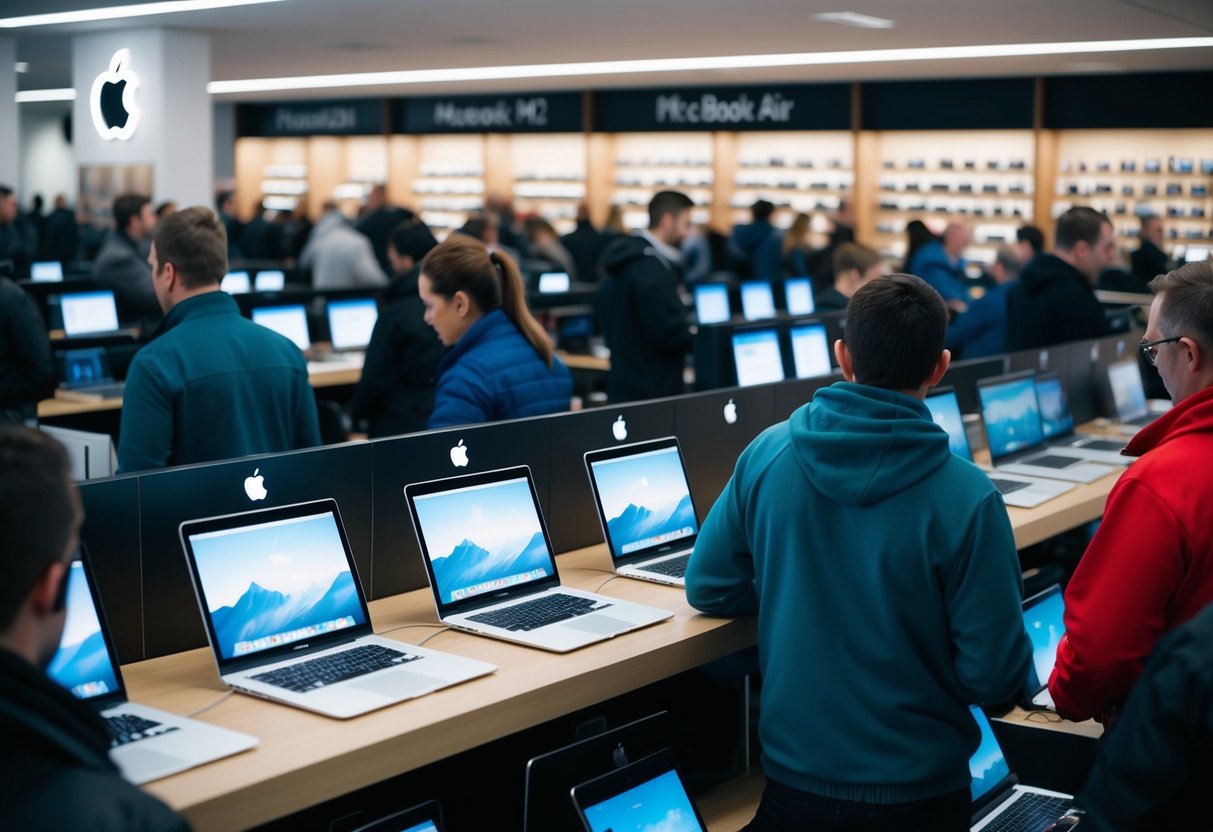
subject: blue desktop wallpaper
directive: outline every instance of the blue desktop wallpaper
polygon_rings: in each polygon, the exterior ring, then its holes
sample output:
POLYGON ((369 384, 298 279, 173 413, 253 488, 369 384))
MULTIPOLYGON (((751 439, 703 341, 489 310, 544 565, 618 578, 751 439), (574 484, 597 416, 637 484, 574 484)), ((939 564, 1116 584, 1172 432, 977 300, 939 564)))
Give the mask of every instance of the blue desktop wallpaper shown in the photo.
POLYGON ((55 681, 83 700, 118 690, 118 685, 101 630, 99 618, 90 593, 82 564, 77 560, 71 568, 67 593, 67 616, 59 648, 46 671, 55 681), (86 684, 89 688, 79 689, 86 684))
POLYGON ((439 594, 444 604, 456 600, 456 594, 475 595, 464 591, 479 587, 481 592, 500 587, 483 585, 493 582, 522 583, 553 575, 552 559, 544 540, 541 526, 526 478, 519 478, 500 483, 417 497, 414 502, 430 558, 439 594), (525 573, 534 573, 524 580, 525 573))
POLYGON ((1036 386, 1043 437, 1047 439, 1070 432, 1073 428, 1073 421, 1059 378, 1050 378, 1036 381, 1036 386))
POLYGON ((1040 417, 1034 382, 1029 376, 1024 378, 979 388, 991 457, 995 459, 1038 444, 1042 441, 1040 417))
POLYGON ((407 829, 401 830, 401 832, 437 832, 437 827, 431 821, 425 821, 420 824, 410 827, 407 829))
POLYGON ((702 832, 689 798, 676 772, 669 771, 616 796, 585 809, 585 816, 592 832, 690 832, 702 832))
POLYGON ((952 453, 968 461, 972 461, 971 451, 964 428, 962 415, 954 392, 935 395, 931 395, 926 398, 925 403, 931 412, 933 420, 948 433, 950 449, 952 453))
POLYGON ((812 325, 801 327, 794 327, 791 331, 791 342, 795 372, 798 379, 827 375, 831 373, 830 350, 824 325, 812 325))
POLYGON ((1047 683, 1054 667, 1059 641, 1065 631, 1063 619, 1064 609, 1064 601, 1061 593, 1055 593, 1024 612, 1025 628, 1033 647, 1033 669, 1037 679, 1042 685, 1047 683))
POLYGON ((695 512, 677 449, 672 447, 653 452, 593 463, 592 467, 607 524, 610 540, 616 555, 626 555, 655 544, 654 537, 671 534, 670 540, 694 534, 698 528, 695 512))
POLYGON ((358 592, 333 515, 328 512, 309 517, 245 527, 234 532, 191 535, 191 541, 197 568, 221 655, 226 658, 252 653, 314 634, 298 632, 343 619, 343 626, 366 624, 358 592), (238 649, 237 644, 265 640, 260 644, 238 649))
POLYGON ((981 742, 979 747, 970 759, 971 785, 971 795, 974 800, 988 792, 1000 783, 1011 772, 987 718, 977 707, 971 705, 971 712, 981 731, 981 742))

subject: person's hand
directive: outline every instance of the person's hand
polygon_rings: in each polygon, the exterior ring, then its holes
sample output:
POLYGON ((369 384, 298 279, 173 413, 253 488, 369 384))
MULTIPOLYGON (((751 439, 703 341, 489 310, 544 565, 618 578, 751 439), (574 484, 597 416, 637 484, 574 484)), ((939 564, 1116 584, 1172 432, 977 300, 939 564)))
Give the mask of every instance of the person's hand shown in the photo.
POLYGON ((950 311, 956 314, 964 314, 968 309, 968 304, 962 300, 956 299, 946 301, 946 304, 950 311))

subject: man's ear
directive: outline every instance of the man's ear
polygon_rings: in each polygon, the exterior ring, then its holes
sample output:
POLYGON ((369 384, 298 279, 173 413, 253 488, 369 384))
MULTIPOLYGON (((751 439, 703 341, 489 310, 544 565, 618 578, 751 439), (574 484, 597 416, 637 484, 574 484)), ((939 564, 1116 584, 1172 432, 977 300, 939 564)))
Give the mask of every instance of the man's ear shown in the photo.
POLYGON ((854 382, 854 376, 851 355, 842 339, 837 339, 834 344, 834 355, 840 367, 844 379, 848 382, 854 382))
POLYGON ((950 350, 944 349, 941 353, 937 361, 925 383, 926 390, 930 390, 938 385, 950 366, 951 354, 950 350))
POLYGON ((68 576, 69 564, 61 562, 53 562, 48 567, 35 583, 30 595, 31 606, 34 613, 40 617, 44 617, 59 612, 63 607, 60 599, 66 600, 64 590, 68 576))

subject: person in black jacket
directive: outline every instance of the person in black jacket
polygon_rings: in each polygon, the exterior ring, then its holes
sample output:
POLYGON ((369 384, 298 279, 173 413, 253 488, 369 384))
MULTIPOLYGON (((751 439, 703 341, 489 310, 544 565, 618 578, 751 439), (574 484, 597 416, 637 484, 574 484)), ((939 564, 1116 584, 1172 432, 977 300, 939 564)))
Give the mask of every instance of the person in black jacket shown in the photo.
POLYGON ((1148 284, 1157 276, 1169 272, 1171 268, 1168 256, 1161 248, 1164 238, 1164 229, 1163 218, 1156 216, 1141 217, 1140 226, 1140 247, 1130 254, 1130 273, 1135 280, 1121 291, 1133 291, 1143 294, 1149 293, 1148 284))
POLYGON ((572 232, 560 237, 560 242, 572 257, 575 265, 577 279, 582 282, 597 282, 599 277, 598 264, 602 253, 609 238, 597 230, 590 220, 589 209, 585 203, 581 203, 578 208, 576 229, 572 232))
POLYGON ((65 267, 76 260, 79 246, 80 234, 75 214, 68 206, 66 195, 60 194, 55 197, 54 208, 47 218, 46 227, 46 236, 42 243, 42 255, 44 259, 59 262, 65 267))
POLYGON ((24 279, 29 277, 30 263, 37 258, 39 242, 35 227, 25 217, 21 216, 16 197, 12 189, 4 185, 0 185, 0 267, 9 266, 13 279, 24 279))
POLYGON ((151 267, 147 260, 147 247, 150 243, 156 224, 156 217, 148 197, 136 194, 124 194, 115 198, 112 209, 114 226, 108 233, 93 265, 92 277, 102 287, 114 291, 119 318, 124 323, 138 323, 147 334, 154 331, 164 314, 153 288, 151 267))
POLYGON ((385 307, 381 312, 371 336, 360 381, 355 391, 351 411, 354 422, 367 421, 367 434, 372 438, 402 434, 424 430, 433 407, 436 369, 446 350, 424 319, 425 308, 418 294, 420 263, 437 242, 426 225, 415 221, 398 227, 389 241, 388 256, 395 278, 384 292, 385 307))
POLYGON ((657 193, 649 203, 649 228, 640 235, 621 238, 612 243, 603 254, 604 280, 599 288, 596 305, 599 323, 612 356, 607 381, 607 395, 612 402, 653 398, 684 393, 683 369, 685 356, 692 343, 686 309, 677 291, 682 254, 679 247, 690 229, 692 201, 684 194, 670 190, 657 193))
POLYGON ((388 251, 390 241, 395 232, 402 224, 414 221, 417 215, 411 210, 391 205, 388 201, 385 188, 380 183, 371 187, 362 211, 354 227, 371 241, 374 254, 384 272, 391 274, 393 270, 388 251))
POLYGON ((5 529, 0 549, 0 738, 0 823, 7 829, 47 829, 98 832, 166 832, 189 829, 188 824, 162 803, 124 780, 108 756, 111 734, 96 711, 49 678, 44 672, 56 653, 65 624, 66 586, 70 563, 77 548, 82 514, 65 450, 47 435, 16 426, 0 426, 0 528, 5 529))
POLYGON ((1093 290, 1100 273, 1112 263, 1116 255, 1116 244, 1112 225, 1106 216, 1087 207, 1073 207, 1058 217, 1055 234, 1055 253, 1038 255, 1029 262, 1022 272, 1020 280, 1007 295, 1007 348, 1011 351, 1036 348, 1073 341, 1100 337, 1109 333, 1107 318, 1093 290))
POLYGON ((53 394, 54 378, 50 346, 45 323, 34 299, 17 285, 6 278, 0 278, 0 421, 24 422, 35 418, 37 402, 53 394))

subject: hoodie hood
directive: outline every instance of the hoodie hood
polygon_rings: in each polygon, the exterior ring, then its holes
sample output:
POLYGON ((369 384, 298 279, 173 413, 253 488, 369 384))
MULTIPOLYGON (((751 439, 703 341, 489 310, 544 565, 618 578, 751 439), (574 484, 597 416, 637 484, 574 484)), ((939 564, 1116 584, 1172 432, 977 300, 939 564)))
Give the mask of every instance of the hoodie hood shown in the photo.
POLYGON ((877 503, 920 482, 952 458, 947 434, 933 420, 924 403, 907 395, 870 386, 840 382, 818 391, 809 405, 800 408, 789 419, 792 453, 805 476, 820 492, 845 505, 865 506, 877 503))
POLYGON ((1083 274, 1064 260, 1052 254, 1042 253, 1031 260, 1021 273, 1020 281, 1028 292, 1035 293, 1042 292, 1055 283, 1063 281, 1074 281, 1089 291, 1091 290, 1083 274))
POLYGON ((655 257, 671 270, 680 262, 681 254, 678 250, 658 244, 644 236, 628 236, 619 238, 610 244, 603 253, 602 262, 604 268, 608 273, 621 271, 634 260, 645 257, 655 257))

